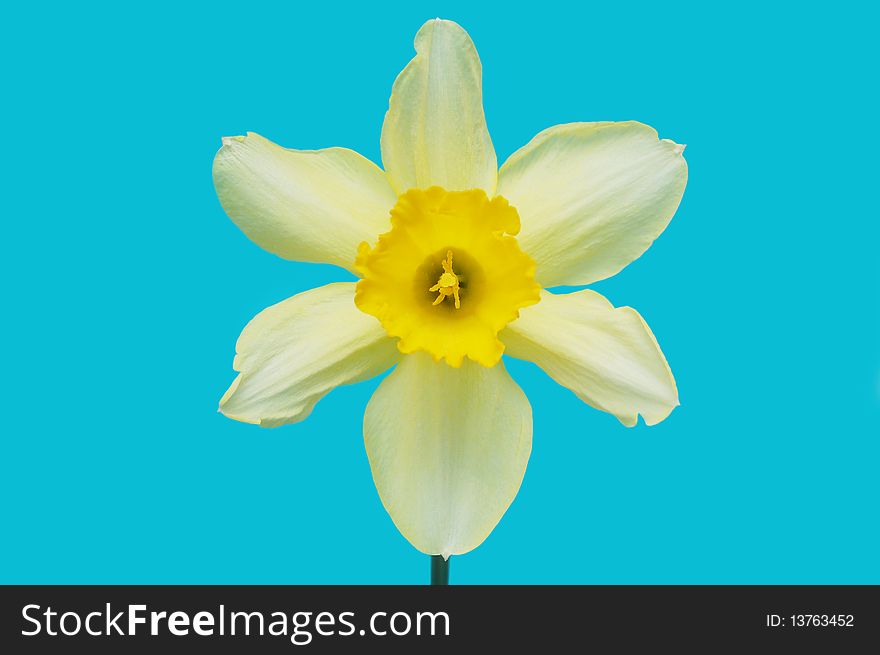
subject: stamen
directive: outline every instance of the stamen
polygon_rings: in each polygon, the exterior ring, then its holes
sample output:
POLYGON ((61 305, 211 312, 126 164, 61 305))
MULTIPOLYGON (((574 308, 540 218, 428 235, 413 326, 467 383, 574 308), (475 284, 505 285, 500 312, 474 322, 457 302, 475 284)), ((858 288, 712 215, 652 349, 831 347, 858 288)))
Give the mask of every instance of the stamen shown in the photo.
POLYGON ((460 289, 459 278, 454 272, 452 264, 453 253, 450 249, 447 253, 446 259, 440 262, 444 271, 439 278, 437 283, 430 288, 429 292, 438 292, 439 294, 431 305, 436 306, 443 302, 449 295, 453 296, 455 309, 460 309, 460 289))

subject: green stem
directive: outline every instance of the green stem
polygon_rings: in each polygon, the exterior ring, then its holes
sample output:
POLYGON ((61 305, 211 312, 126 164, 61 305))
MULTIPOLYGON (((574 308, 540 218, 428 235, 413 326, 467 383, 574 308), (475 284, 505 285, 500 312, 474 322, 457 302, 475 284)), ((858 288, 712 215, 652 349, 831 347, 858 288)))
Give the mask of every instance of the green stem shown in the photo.
POLYGON ((449 560, 445 560, 441 555, 433 555, 431 558, 431 585, 441 585, 445 586, 449 584, 449 560))

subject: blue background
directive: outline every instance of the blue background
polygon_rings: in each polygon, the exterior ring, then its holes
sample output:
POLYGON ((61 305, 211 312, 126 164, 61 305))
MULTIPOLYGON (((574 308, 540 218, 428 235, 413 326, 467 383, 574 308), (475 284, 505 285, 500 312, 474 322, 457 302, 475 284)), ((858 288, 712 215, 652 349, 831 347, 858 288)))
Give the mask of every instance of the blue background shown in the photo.
POLYGON ((667 5, 601 3, 515 5, 439 2, 382 3, 382 9, 333 3, 217 4, 210 10, 153 3, 5 10, 2 182, 3 374, 0 578, 5 583, 417 583, 427 580, 428 562, 396 532, 373 487, 361 435, 362 411, 378 380, 332 392, 305 423, 270 431, 236 423, 216 413, 218 399, 231 381, 235 339, 247 321, 265 307, 305 289, 351 276, 334 268, 283 261, 255 247, 226 219, 213 191, 210 166, 221 136, 252 130, 291 148, 350 147, 378 162, 380 128, 393 79, 413 54, 412 38, 423 21, 438 15, 459 21, 473 36, 483 60, 485 107, 500 162, 543 128, 567 121, 638 119, 687 146, 690 181, 678 214, 653 248, 619 275, 596 286, 616 304, 636 306, 653 328, 677 377, 682 404, 660 427, 625 429, 614 418, 585 406, 529 363, 508 363, 535 408, 535 446, 521 492, 499 526, 479 549, 452 562, 453 583, 880 583, 878 270, 877 137, 872 17, 846 1, 814 9, 758 3, 667 5))

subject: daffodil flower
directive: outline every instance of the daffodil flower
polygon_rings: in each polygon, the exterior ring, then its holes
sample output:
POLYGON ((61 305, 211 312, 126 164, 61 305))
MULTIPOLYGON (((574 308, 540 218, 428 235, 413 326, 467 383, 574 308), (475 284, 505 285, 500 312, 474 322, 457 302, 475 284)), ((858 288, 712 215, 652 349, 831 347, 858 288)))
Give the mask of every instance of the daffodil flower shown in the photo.
POLYGON ((233 365, 239 374, 220 401, 220 412, 236 420, 272 427, 304 420, 322 397, 336 387, 374 377, 395 366, 370 399, 363 422, 366 451, 380 498, 398 529, 419 551, 446 557, 471 551, 488 536, 516 495, 524 475, 532 444, 532 411, 526 396, 506 371, 501 354, 533 362, 586 403, 633 427, 639 414, 649 426, 664 420, 679 402, 674 378, 652 332, 634 308, 617 307, 591 289, 558 295, 545 289, 563 285, 587 285, 613 275, 641 255, 668 225, 684 192, 688 170, 680 146, 638 122, 573 123, 548 128, 511 156, 499 171, 482 106, 481 65, 471 38, 458 24, 438 19, 427 22, 415 37, 416 55, 395 80, 381 135, 383 169, 351 150, 339 148, 311 151, 285 149, 254 133, 225 138, 212 166, 216 190, 227 215, 259 246, 286 259, 334 264, 353 272, 360 281, 331 284, 296 295, 259 313, 242 331, 233 365))

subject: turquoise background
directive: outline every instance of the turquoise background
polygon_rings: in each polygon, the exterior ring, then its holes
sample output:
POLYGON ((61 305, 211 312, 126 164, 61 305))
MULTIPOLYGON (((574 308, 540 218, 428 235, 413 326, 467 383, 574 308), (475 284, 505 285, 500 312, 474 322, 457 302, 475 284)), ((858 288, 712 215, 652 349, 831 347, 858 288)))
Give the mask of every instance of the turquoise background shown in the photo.
POLYGON ((832 5, 591 3, 530 5, 438 2, 382 3, 382 8, 332 3, 214 3, 211 9, 152 3, 4 9, 2 207, 3 347, 0 581, 10 583, 414 583, 427 581, 429 562, 399 535, 376 497, 362 443, 361 413, 378 380, 335 391, 302 424, 269 431, 229 421, 216 412, 218 399, 231 381, 235 339, 248 319, 267 306, 308 288, 351 276, 331 267, 286 262, 257 248, 226 218, 213 191, 210 166, 221 136, 254 130, 290 148, 347 146, 379 161, 379 132, 393 79, 413 54, 412 38, 423 21, 438 15, 457 20, 473 35, 484 64, 485 107, 500 162, 548 125, 579 120, 641 120, 688 147, 690 182, 679 212, 653 248, 617 276, 595 287, 618 305, 633 305, 650 323, 676 375, 683 404, 659 427, 630 429, 584 405, 529 363, 508 363, 535 408, 534 450, 520 494, 496 530, 479 549, 452 562, 454 583, 880 583, 878 259, 876 76, 871 10, 843 1, 832 5))

